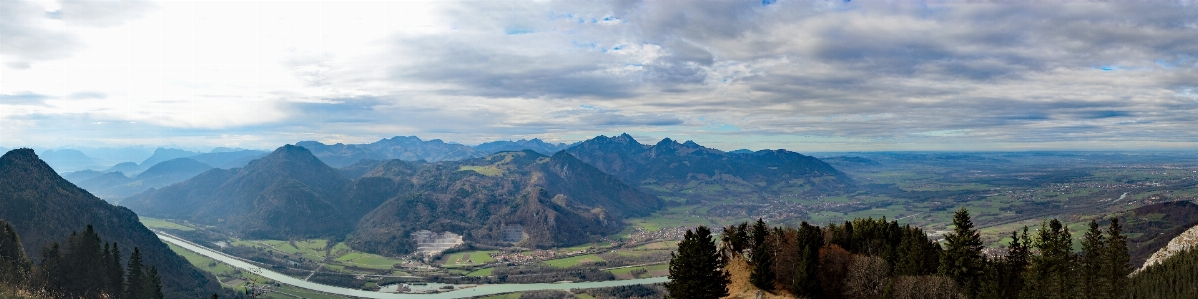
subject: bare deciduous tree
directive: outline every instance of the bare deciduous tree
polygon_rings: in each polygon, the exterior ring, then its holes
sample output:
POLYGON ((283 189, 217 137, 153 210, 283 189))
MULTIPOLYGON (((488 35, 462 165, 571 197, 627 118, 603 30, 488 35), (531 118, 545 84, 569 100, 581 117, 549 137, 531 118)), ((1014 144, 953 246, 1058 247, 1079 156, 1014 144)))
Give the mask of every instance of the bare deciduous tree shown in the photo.
POLYGON ((956 299, 960 298, 955 282, 947 277, 935 275, 928 275, 924 276, 902 276, 894 278, 892 298, 897 299, 956 299))
POLYGON ((844 297, 850 299, 859 299, 882 298, 887 283, 889 271, 889 265, 884 259, 874 256, 856 256, 853 261, 845 278, 844 285, 844 297))

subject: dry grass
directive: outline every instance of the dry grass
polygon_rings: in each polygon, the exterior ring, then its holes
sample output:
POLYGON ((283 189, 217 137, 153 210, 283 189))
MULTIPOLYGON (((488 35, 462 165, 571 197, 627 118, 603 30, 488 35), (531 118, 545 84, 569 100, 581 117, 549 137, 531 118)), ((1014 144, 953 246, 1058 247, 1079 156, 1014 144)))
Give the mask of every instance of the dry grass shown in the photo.
MULTIPOLYGON (((725 299, 755 299, 759 290, 750 281, 750 275, 754 268, 742 257, 733 257, 724 270, 730 274, 731 283, 728 286, 729 296, 723 297, 725 299)), ((799 298, 786 291, 776 287, 778 290, 771 292, 762 292, 764 296, 761 298, 774 299, 792 299, 799 298)))

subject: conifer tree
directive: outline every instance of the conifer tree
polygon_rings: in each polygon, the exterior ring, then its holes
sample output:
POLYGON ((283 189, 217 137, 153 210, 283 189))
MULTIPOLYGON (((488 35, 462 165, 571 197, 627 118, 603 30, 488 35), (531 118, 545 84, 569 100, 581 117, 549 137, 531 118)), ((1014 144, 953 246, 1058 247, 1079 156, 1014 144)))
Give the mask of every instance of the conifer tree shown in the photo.
POLYGON ((164 297, 161 287, 161 279, 155 266, 150 266, 146 272, 147 283, 143 287, 143 294, 142 298, 151 299, 163 299, 164 297))
POLYGON ((748 222, 743 222, 737 226, 734 238, 737 242, 733 244, 734 246, 734 250, 738 252, 743 254, 746 249, 749 249, 749 243, 750 239, 749 235, 748 222))
POLYGON ((753 225, 753 242, 752 261, 754 269, 750 276, 750 281, 759 288, 766 291, 772 291, 774 287, 774 279, 776 275, 772 269, 772 256, 773 252, 768 241, 770 230, 761 218, 753 225))
POLYGON ((954 214, 953 223, 955 227, 953 231, 945 235, 945 248, 942 254, 938 272, 953 279, 958 285, 966 296, 971 298, 977 293, 978 279, 981 275, 984 266, 981 254, 982 244, 978 231, 975 229, 967 209, 963 207, 954 214))
POLYGON ((105 278, 102 272, 103 253, 101 240, 92 225, 88 225, 82 233, 74 232, 67 239, 66 248, 61 254, 61 262, 50 274, 58 281, 50 285, 51 289, 61 292, 63 296, 72 297, 98 297, 105 291, 105 278))
POLYGON ((900 242, 896 249, 896 258, 894 270, 894 276, 915 276, 935 274, 938 270, 941 251, 940 244, 929 239, 925 233, 919 229, 908 226, 903 229, 900 242))
POLYGON ((1007 264, 1006 275, 1007 284, 1003 288, 1003 296, 1009 298, 1016 297, 1025 286, 1024 273, 1026 272, 1030 262, 1031 248, 1032 244, 1028 231, 1028 227, 1024 225, 1022 235, 1013 230, 1011 234, 1012 240, 1009 244, 1005 259, 1007 264))
POLYGON ((14 284, 25 280, 30 272, 32 265, 21 246, 20 238, 15 230, 6 222, 0 219, 0 283, 9 284, 14 284))
POLYGON ((1050 222, 1043 222, 1033 243, 1040 254, 1031 256, 1031 263, 1025 280, 1026 286, 1021 294, 1022 298, 1071 298, 1073 294, 1077 292, 1075 288, 1074 254, 1072 252, 1072 236, 1059 220, 1053 218, 1050 222))
POLYGON ((122 298, 123 292, 123 288, 125 281, 123 265, 121 261, 122 259, 122 254, 118 243, 112 243, 112 249, 106 269, 106 276, 109 278, 108 293, 112 295, 114 299, 122 298))
POLYGON ((797 235, 798 241, 799 259, 796 272, 794 279, 791 283, 791 290, 797 295, 804 296, 810 298, 817 298, 821 297, 820 283, 818 279, 819 253, 819 248, 823 247, 824 243, 824 237, 822 232, 819 227, 811 225, 804 221, 800 225, 797 235))
POLYGON ((677 253, 671 253, 671 259, 669 263, 669 277, 671 281, 665 284, 670 298, 678 298, 713 299, 727 296, 729 279, 728 275, 723 271, 724 261, 721 261, 709 229, 704 226, 700 226, 693 231, 688 230, 679 244, 677 253))
POLYGON ((1130 259, 1126 243, 1127 237, 1122 234, 1122 227, 1118 218, 1113 218, 1107 231, 1108 235, 1103 267, 1104 269, 1105 285, 1108 287, 1103 291, 1112 298, 1124 298, 1128 285, 1128 276, 1131 270, 1130 259))
POLYGON ((142 257, 140 253, 139 248, 135 247, 130 257, 127 267, 127 282, 124 294, 121 298, 130 299, 149 299, 142 297, 143 293, 142 289, 147 280, 146 279, 143 270, 144 266, 142 262, 142 257))
POLYGON ((42 259, 38 266, 36 272, 37 280, 35 283, 45 288, 50 289, 59 284, 62 279, 59 274, 62 263, 61 256, 61 247, 56 241, 50 245, 44 248, 41 253, 42 259))
POLYGON ((1087 231, 1084 235, 1082 241, 1082 252, 1079 257, 1079 261, 1080 295, 1084 298, 1106 298, 1107 293, 1102 290, 1104 287, 1103 266, 1104 262, 1103 257, 1106 251, 1106 241, 1099 226, 1095 220, 1091 220, 1087 231))
POLYGON ((748 233, 746 232, 747 228, 747 222, 743 222, 739 225, 731 225, 725 228, 722 234, 722 241, 728 246, 730 250, 742 255, 749 241, 748 233))
POLYGON ((1014 267, 1016 274, 1021 274, 1029 264, 1029 260, 1031 252, 1030 248, 1032 245, 1028 227, 1024 225, 1022 235, 1021 235, 1016 231, 1012 231, 1011 236, 1013 240, 1009 243, 1008 250, 1006 257, 1014 267))

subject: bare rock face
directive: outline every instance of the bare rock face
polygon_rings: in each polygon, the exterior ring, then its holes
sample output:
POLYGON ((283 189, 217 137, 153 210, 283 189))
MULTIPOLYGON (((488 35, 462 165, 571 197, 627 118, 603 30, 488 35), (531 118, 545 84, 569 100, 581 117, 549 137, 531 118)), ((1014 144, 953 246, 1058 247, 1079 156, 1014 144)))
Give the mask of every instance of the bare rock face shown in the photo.
POLYGON ((1141 271, 1150 266, 1165 260, 1175 254, 1192 247, 1198 244, 1198 226, 1194 226, 1171 240, 1167 245, 1151 255, 1141 268, 1137 269, 1135 272, 1141 271))

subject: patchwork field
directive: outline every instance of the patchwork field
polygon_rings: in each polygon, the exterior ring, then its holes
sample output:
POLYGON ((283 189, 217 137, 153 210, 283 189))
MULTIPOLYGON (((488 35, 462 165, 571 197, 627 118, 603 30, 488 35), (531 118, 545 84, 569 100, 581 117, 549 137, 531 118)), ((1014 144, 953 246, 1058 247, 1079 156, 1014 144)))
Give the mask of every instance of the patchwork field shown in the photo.
POLYGON ((497 253, 497 251, 473 251, 471 252, 454 253, 441 256, 442 266, 447 267, 453 267, 485 264, 496 260, 489 255, 493 253, 497 253))
POLYGON ((549 260, 543 262, 550 266, 561 268, 573 267, 582 264, 603 261, 604 259, 594 254, 589 254, 585 255, 582 255, 559 259, 549 260))

